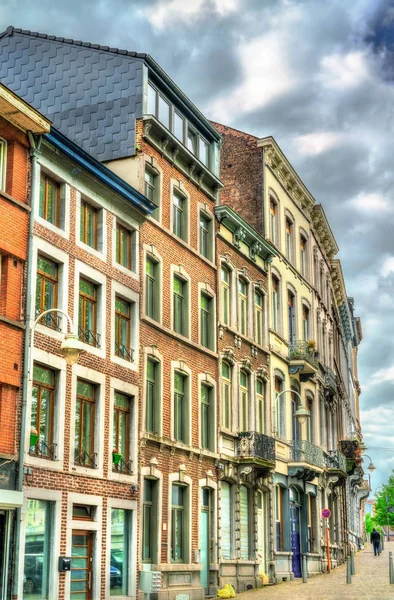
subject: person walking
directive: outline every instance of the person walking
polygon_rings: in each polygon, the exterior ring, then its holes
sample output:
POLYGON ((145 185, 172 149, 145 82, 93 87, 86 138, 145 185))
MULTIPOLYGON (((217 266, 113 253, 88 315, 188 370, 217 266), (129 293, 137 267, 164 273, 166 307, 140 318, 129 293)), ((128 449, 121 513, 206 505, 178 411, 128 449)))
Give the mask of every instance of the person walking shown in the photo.
POLYGON ((371 534, 371 542, 373 545, 374 553, 375 557, 376 555, 380 556, 380 534, 374 527, 373 530, 371 534))

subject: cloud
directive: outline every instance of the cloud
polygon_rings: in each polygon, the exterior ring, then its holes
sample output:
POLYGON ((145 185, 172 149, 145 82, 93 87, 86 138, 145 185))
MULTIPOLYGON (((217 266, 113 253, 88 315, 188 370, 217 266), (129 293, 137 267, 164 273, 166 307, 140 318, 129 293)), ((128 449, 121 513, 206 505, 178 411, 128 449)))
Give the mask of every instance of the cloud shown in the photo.
POLYGON ((337 90, 342 90, 357 87, 371 79, 366 53, 360 51, 358 52, 351 52, 347 54, 336 53, 322 58, 321 65, 321 72, 317 75, 324 87, 337 90))
POLYGON ((326 132, 323 131, 319 132, 315 132, 295 137, 294 142, 299 153, 309 156, 312 155, 316 155, 326 151, 334 147, 341 139, 341 135, 335 132, 326 132))
POLYGON ((353 206, 359 210, 371 212, 378 211, 392 211, 394 208, 381 194, 377 193, 372 193, 366 194, 362 192, 351 201, 353 206))
POLYGON ((204 13, 216 13, 221 16, 236 11, 239 4, 239 0, 189 0, 186 2, 183 0, 160 0, 153 5, 140 9, 140 14, 145 15, 154 28, 162 30, 166 27, 176 25, 181 26, 185 23, 190 23, 190 19, 200 18, 204 19, 204 13))

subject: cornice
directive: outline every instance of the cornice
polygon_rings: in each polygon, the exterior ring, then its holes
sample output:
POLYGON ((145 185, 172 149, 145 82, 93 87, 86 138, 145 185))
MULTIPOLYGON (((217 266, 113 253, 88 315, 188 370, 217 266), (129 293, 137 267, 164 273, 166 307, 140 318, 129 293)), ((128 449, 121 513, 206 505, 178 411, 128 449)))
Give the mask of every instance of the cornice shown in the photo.
POLYGON ((296 205, 308 215, 309 218, 316 201, 286 157, 273 137, 270 136, 257 141, 257 146, 264 149, 264 163, 272 170, 296 205))
POLYGON ((329 260, 332 260, 339 250, 337 243, 330 227, 323 208, 321 204, 313 206, 311 214, 313 228, 323 250, 329 260))

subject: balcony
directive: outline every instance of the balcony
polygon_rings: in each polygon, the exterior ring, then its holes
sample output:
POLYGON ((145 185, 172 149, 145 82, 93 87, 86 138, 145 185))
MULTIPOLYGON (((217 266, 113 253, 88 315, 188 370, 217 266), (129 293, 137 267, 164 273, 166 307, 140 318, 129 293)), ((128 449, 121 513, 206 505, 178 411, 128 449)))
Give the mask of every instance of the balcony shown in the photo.
POLYGON ((324 457, 322 449, 319 447, 306 440, 295 440, 292 442, 291 457, 291 463, 300 463, 317 467, 320 469, 323 469, 324 463, 324 457))
POLYGON ((275 463, 275 442, 274 438, 258 432, 250 431, 252 432, 243 432, 239 434, 236 444, 236 452, 238 457, 244 462, 254 462, 263 466, 273 466, 275 463))
POLYGON ((337 450, 334 451, 329 451, 325 456, 325 462, 327 470, 334 471, 341 471, 346 474, 346 459, 345 455, 341 452, 337 450))
POLYGON ((341 450, 342 454, 344 455, 346 459, 351 460, 355 460, 359 455, 359 444, 358 440, 341 440, 339 443, 341 450))
POLYGON ((335 373, 333 372, 331 368, 327 367, 326 366, 324 380, 324 385, 327 390, 328 390, 328 394, 331 396, 335 396, 337 394, 338 390, 337 378, 335 373))
POLYGON ((304 376, 308 379, 316 373, 318 369, 318 364, 319 354, 313 347, 309 346, 307 341, 300 341, 290 342, 289 347, 288 360, 289 358, 289 373, 294 375, 300 372, 300 375, 304 376))

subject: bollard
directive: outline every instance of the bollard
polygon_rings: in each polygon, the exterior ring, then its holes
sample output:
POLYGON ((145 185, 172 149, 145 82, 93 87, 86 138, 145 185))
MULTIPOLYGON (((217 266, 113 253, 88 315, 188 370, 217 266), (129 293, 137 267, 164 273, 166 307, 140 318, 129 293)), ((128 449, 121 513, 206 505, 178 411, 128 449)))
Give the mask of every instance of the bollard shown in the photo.
POLYGON ((381 546, 383 552, 384 549, 384 534, 381 534, 381 546))
POLYGON ((304 555, 302 558, 302 579, 303 583, 307 583, 308 576, 307 567, 307 557, 304 555))
POLYGON ((347 584, 351 584, 351 566, 350 557, 348 556, 346 560, 347 564, 346 577, 346 582, 347 584))
POLYGON ((393 562, 393 558, 391 550, 389 553, 389 583, 392 584, 394 583, 394 579, 393 562))
POLYGON ((354 552, 351 552, 351 575, 355 575, 356 574, 355 569, 355 563, 354 552))

